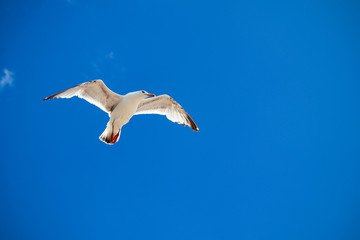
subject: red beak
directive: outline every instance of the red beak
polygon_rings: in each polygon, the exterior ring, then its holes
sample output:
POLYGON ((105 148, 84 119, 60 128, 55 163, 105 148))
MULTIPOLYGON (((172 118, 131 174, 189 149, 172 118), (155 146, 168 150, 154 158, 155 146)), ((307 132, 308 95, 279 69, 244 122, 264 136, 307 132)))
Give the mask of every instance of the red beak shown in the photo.
POLYGON ((155 97, 155 95, 153 94, 147 94, 148 97, 155 97))

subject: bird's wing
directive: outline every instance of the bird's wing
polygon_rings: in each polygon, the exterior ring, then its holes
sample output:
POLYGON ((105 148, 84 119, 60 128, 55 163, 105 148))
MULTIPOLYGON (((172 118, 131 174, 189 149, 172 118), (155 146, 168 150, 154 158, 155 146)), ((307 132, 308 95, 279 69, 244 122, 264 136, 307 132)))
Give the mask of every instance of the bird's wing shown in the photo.
POLYGON ((96 80, 84 83, 83 83, 76 86, 60 92, 45 98, 42 100, 47 100, 57 98, 70 98, 74 96, 77 96, 89 102, 90 103, 95 105, 104 111, 110 113, 117 104, 122 98, 122 96, 113 92, 104 84, 102 80, 96 80))
POLYGON ((181 106, 181 105, 177 103, 174 99, 167 95, 160 95, 160 96, 152 98, 145 99, 141 101, 134 115, 143 114, 156 114, 165 115, 170 120, 178 123, 184 126, 187 125, 192 129, 196 131, 200 131, 198 127, 194 121, 181 106))

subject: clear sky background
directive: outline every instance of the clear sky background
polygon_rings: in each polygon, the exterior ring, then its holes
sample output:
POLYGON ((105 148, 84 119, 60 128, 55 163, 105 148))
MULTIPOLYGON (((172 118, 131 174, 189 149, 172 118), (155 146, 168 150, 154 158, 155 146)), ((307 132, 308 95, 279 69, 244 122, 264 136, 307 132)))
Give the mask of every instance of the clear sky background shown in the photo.
POLYGON ((360 4, 356 1, 249 1, 164 1, 108 1, 60 0, 26 1, 8 0, 0 2, 0 234, 3 240, 24 239, 206 239, 360 239, 360 4), (42 98, 75 85, 99 78, 112 90, 121 94, 142 89, 157 95, 167 93, 180 103, 195 120, 201 131, 197 132, 169 121, 164 116, 136 115, 123 129, 119 142, 110 147, 98 139, 108 120, 107 114, 78 98, 42 102, 42 98))

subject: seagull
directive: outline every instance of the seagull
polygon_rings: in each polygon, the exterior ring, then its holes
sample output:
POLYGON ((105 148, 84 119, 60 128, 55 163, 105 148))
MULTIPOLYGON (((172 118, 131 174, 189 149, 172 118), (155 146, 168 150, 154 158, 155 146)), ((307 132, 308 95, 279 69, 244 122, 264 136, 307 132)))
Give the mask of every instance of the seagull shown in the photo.
POLYGON ((75 96, 81 98, 98 107, 109 115, 110 119, 104 131, 100 136, 99 139, 107 144, 111 145, 117 142, 121 133, 121 129, 134 115, 145 114, 156 114, 165 115, 170 121, 178 123, 184 126, 188 126, 193 130, 199 132, 199 128, 194 121, 184 109, 172 98, 166 94, 155 97, 155 95, 142 90, 142 91, 131 92, 125 95, 120 95, 112 91, 106 86, 102 80, 98 79, 80 84, 45 98, 42 100, 48 100, 58 98, 71 98, 75 96))

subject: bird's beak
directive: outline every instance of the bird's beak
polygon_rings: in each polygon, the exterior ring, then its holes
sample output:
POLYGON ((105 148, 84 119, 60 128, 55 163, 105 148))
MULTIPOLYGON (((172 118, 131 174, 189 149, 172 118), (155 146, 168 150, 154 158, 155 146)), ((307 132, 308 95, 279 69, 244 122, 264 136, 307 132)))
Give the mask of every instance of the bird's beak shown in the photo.
POLYGON ((153 94, 147 94, 148 97, 155 97, 155 95, 153 94))

